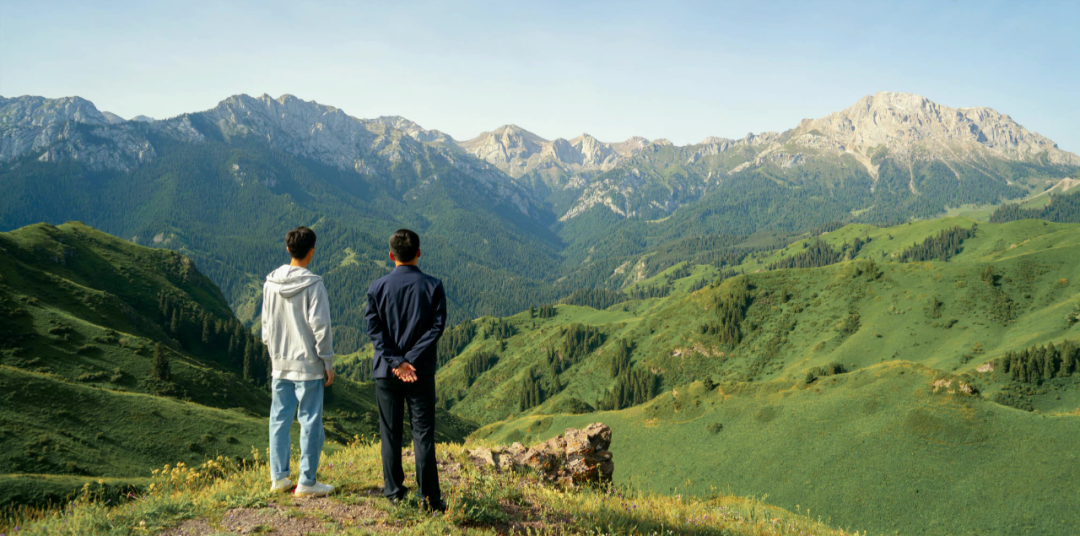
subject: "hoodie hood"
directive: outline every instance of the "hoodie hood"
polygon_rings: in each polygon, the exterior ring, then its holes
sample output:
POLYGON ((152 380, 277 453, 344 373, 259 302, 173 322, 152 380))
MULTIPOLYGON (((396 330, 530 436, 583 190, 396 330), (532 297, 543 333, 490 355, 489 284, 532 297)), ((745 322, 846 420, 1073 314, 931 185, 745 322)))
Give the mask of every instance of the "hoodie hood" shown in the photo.
POLYGON ((276 290, 283 298, 289 298, 298 294, 308 287, 322 281, 321 277, 312 273, 306 269, 289 265, 283 265, 269 274, 266 281, 276 285, 276 290))

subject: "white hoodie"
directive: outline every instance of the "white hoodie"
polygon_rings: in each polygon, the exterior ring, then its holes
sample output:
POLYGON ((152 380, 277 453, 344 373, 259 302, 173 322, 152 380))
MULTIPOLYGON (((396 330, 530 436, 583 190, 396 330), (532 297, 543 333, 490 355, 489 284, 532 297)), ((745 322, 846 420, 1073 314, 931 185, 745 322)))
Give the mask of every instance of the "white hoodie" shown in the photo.
POLYGON ((263 288, 262 327, 262 339, 268 349, 273 365, 273 378, 297 381, 324 379, 326 371, 332 370, 334 358, 330 315, 327 292, 321 278, 304 268, 284 265, 269 274, 263 288))

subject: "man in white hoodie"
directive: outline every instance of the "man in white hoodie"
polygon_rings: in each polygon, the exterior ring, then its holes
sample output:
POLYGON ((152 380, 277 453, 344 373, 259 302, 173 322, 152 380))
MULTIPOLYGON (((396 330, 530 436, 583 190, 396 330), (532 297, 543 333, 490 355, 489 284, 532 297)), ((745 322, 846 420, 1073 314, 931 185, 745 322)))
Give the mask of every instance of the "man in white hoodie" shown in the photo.
POLYGON ((334 382, 332 335, 327 293, 321 278, 306 269, 314 255, 316 234, 308 227, 299 227, 287 233, 286 244, 291 257, 290 264, 281 266, 268 275, 263 291, 262 338, 268 349, 273 364, 272 381, 273 398, 269 425, 272 492, 286 491, 292 487, 289 470, 292 422, 297 416, 301 426, 300 444, 301 450, 299 481, 294 494, 298 496, 326 496, 335 489, 315 479, 324 440, 324 432, 322 420, 324 389, 334 382))

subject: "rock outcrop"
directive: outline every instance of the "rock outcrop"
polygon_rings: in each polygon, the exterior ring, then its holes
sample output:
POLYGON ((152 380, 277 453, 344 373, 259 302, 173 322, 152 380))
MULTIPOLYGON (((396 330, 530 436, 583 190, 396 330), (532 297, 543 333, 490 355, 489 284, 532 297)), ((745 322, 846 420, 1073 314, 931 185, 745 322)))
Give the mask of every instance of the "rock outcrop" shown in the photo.
POLYGON ((567 429, 564 434, 529 448, 517 442, 508 447, 498 448, 479 447, 468 452, 473 462, 483 466, 490 466, 502 471, 518 467, 535 469, 543 474, 547 480, 570 487, 588 483, 607 484, 611 482, 614 469, 612 455, 608 450, 611 440, 611 429, 602 423, 593 423, 582 429, 567 429))

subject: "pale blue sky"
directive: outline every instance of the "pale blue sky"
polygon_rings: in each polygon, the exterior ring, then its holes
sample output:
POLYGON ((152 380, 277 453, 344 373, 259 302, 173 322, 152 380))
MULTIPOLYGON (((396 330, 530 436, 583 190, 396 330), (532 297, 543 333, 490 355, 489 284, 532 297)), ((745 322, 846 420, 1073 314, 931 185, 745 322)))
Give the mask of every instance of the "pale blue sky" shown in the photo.
POLYGON ((775 2, 346 2, 160 2, 0 0, 0 95, 82 96, 123 117, 144 114, 159 118, 210 108, 231 94, 290 94, 338 107, 355 116, 401 115, 464 140, 506 123, 516 123, 546 138, 573 137, 585 131, 605 141, 620 141, 634 134, 689 144, 710 135, 740 137, 747 133, 791 128, 801 120, 845 108, 864 95, 884 90, 919 93, 948 106, 990 106, 1058 142, 1062 148, 1080 153, 1080 2, 970 0, 775 2))

